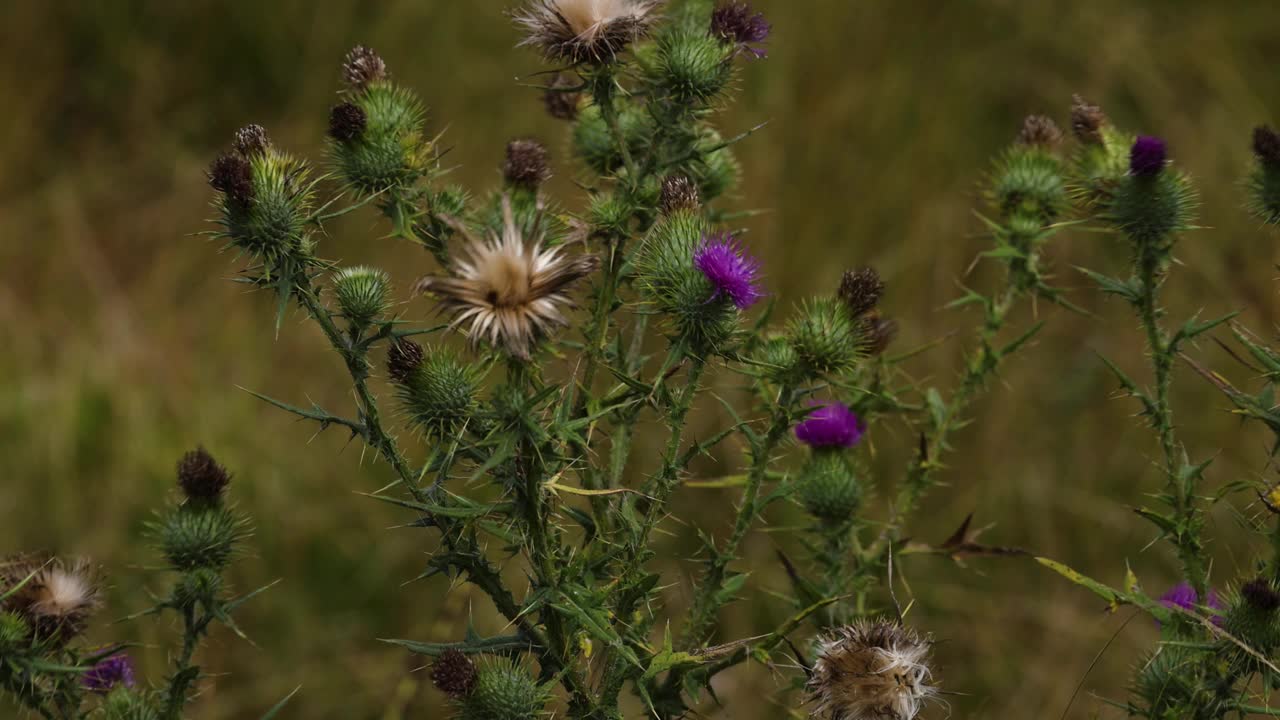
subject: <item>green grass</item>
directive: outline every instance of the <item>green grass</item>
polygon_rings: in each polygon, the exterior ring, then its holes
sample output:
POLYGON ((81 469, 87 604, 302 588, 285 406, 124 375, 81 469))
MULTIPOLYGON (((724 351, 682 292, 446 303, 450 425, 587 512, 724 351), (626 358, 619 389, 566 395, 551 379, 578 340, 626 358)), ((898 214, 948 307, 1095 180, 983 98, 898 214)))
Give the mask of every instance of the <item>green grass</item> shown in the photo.
MULTIPOLYGON (((257 520, 252 553, 235 570, 238 588, 284 579, 241 617, 256 646, 219 635, 202 658, 213 679, 192 712, 200 720, 255 717, 299 684, 304 686, 284 718, 429 718, 442 703, 412 658, 375 638, 447 639, 463 632, 472 602, 482 631, 499 629, 478 595, 440 579, 411 584, 430 549, 396 511, 354 495, 381 486, 388 474, 333 430, 321 437, 235 387, 335 405, 347 400, 340 367, 315 331, 293 315, 275 337, 271 300, 225 280, 237 266, 193 234, 210 213, 202 168, 244 122, 262 122, 280 144, 318 159, 342 54, 358 41, 379 49, 400 81, 420 91, 459 168, 451 177, 476 189, 495 181, 505 139, 519 134, 544 137, 562 158, 568 139, 516 78, 542 68, 531 53, 511 49, 517 39, 498 1, 122 2, 19 3, 0 28, 0 278, 0 548, 89 553, 113 572, 108 617, 120 617, 147 605, 146 588, 160 589, 141 535, 182 451, 201 441, 237 472, 233 495, 257 520)), ((728 135, 770 120, 738 153, 746 172, 737 205, 770 211, 749 221, 749 242, 766 260, 771 290, 787 301, 835 283, 843 267, 873 262, 891 283, 885 308, 904 325, 899 347, 912 347, 968 327, 977 317, 940 308, 958 294, 965 270, 984 243, 972 209, 990 156, 1010 139, 1028 111, 1064 118, 1072 91, 1098 101, 1127 129, 1163 134, 1205 195, 1204 230, 1185 238, 1167 293, 1173 317, 1243 309, 1245 322, 1264 332, 1275 326, 1275 238, 1246 216, 1237 180, 1246 172, 1251 125, 1280 119, 1275 67, 1280 6, 1269 0, 1223 4, 1180 1, 1041 3, 983 0, 962 3, 759 0, 776 26, 769 59, 744 67, 741 99, 722 119, 728 135)), ((1048 329, 1010 367, 960 438, 946 478, 911 531, 920 540, 943 540, 969 512, 996 526, 985 538, 1050 555, 1105 581, 1119 581, 1126 559, 1156 593, 1171 576, 1174 564, 1163 549, 1146 550, 1150 530, 1125 509, 1156 487, 1153 437, 1135 424, 1096 353, 1104 353, 1137 377, 1146 377, 1135 323, 1121 303, 1102 300, 1071 266, 1120 269, 1125 254, 1110 236, 1074 233, 1050 250, 1061 283, 1094 320, 1039 307, 1048 329)), ((954 718, 1059 717, 1093 658, 1126 618, 1108 616, 1094 599, 1029 563, 973 561, 967 570, 926 559, 906 566, 915 624, 935 633, 954 718)), ((1267 472, 1265 438, 1234 420, 1207 385, 1180 368, 1174 399, 1183 438, 1198 458, 1221 452, 1209 476, 1218 484, 1267 472)), ((401 290, 431 266, 412 248, 365 240, 382 232, 366 214, 341 225, 321 246, 325 256, 389 268, 401 290)), ((1086 680, 1086 688, 1114 696, 1153 628, 1141 618, 1123 631, 1086 680)), ((781 717, 759 699, 770 672, 756 667, 725 676, 720 695, 738 720, 781 717)), ((140 640, 145 674, 159 681, 172 628, 144 623, 98 628, 95 638, 140 640)), ((1251 559, 1230 512, 1214 514, 1216 578, 1226 578, 1251 559)), ((895 477, 915 440, 904 427, 888 426, 872 432, 882 477, 895 477)), ((750 635, 781 609, 765 593, 728 614, 726 636, 750 635)), ((945 381, 956 374, 961 341, 954 339, 913 362, 912 373, 945 381)), ((770 534, 760 533, 746 547, 760 587, 781 587, 770 534)), ((705 507, 697 523, 715 529, 731 515, 734 494, 705 490, 676 499, 705 507)), ((681 527, 663 557, 679 558, 693 530, 681 527)), ((571 170, 561 162, 555 189, 575 199, 571 170)), ((1193 352, 1222 369, 1229 361, 1209 342, 1193 352)), ((1083 693, 1067 717, 1083 718, 1100 703, 1083 693)), ((710 407, 698 417, 705 428, 720 422, 710 407)), ((667 559, 672 578, 693 569, 667 559)))

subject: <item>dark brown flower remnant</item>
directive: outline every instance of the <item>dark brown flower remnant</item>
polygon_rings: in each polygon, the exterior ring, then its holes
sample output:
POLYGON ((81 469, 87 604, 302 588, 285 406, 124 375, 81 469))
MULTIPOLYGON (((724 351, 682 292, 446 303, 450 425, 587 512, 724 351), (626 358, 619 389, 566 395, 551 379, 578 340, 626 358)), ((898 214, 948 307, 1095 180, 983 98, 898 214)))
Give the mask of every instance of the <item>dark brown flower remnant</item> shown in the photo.
POLYGON ((247 158, 265 153, 270 146, 270 140, 264 128, 257 124, 250 124, 237 131, 235 138, 235 150, 247 158))
POLYGON ((230 475, 202 446, 185 454, 178 463, 177 470, 178 484, 185 496, 193 500, 211 501, 220 498, 230 481, 230 475))
POLYGON ((543 97, 544 104, 549 115, 554 118, 565 121, 574 121, 578 116, 581 97, 581 93, 568 89, 575 87, 575 83, 563 74, 557 74, 545 91, 543 97))
POLYGON ((432 665, 431 678, 434 685, 443 692, 455 698, 464 697, 470 694, 476 684, 478 674, 475 664, 460 650, 450 648, 442 653, 432 665))
POLYGON ((343 76, 346 83, 354 90, 363 90, 373 83, 385 80, 390 76, 383 59, 369 47, 358 45, 347 54, 343 67, 343 76))
POLYGON ((1071 110, 1071 126, 1073 134, 1081 143, 1097 145, 1102 143, 1101 131, 1109 122, 1100 106, 1089 104, 1079 94, 1073 95, 1071 110))
POLYGON ((407 339, 400 339, 391 345, 388 355, 388 375, 394 381, 402 384, 406 383, 415 370, 420 366, 425 357, 424 349, 419 344, 407 339))
POLYGON ((351 142, 362 135, 367 125, 367 114, 362 108, 352 102, 343 102, 333 107, 330 113, 329 126, 329 133, 332 138, 340 142, 351 142))
POLYGON ((239 206, 246 207, 251 204, 254 196, 251 165, 245 157, 238 153, 224 153, 215 159, 208 170, 208 181, 212 188, 225 194, 228 199, 239 206))
POLYGON ((1051 118, 1043 115, 1029 115, 1024 120, 1022 128, 1017 139, 1020 144, 1036 147, 1042 147, 1051 149, 1059 145, 1062 139, 1062 132, 1051 118))
POLYGON ((1280 595, 1265 578, 1259 577, 1245 584, 1241 589, 1241 594, 1250 607, 1263 612, 1272 612, 1280 608, 1280 595))
POLYGON ((896 337, 900 328, 896 321, 885 317, 877 310, 871 310, 864 318, 867 337, 867 350, 872 356, 883 354, 896 337))
POLYGON ((647 35, 657 16, 656 11, 663 0, 532 0, 526 7, 514 14, 515 21, 524 30, 526 38, 519 44, 537 46, 548 59, 559 62, 575 63, 608 61, 623 51, 631 44, 647 35))
POLYGON ((507 144, 506 157, 503 169, 504 178, 508 184, 529 189, 535 189, 551 177, 547 148, 537 141, 530 139, 516 139, 507 144))
POLYGON ((1254 128, 1252 136, 1252 151, 1263 165, 1274 167, 1280 167, 1280 134, 1269 126, 1264 125, 1254 128))
POLYGON ((660 204, 663 214, 669 214, 682 210, 697 210, 701 205, 699 192, 697 186, 687 177, 683 175, 673 175, 663 178, 660 204))
POLYGON ((838 290, 838 296, 854 316, 861 316, 877 306, 885 290, 885 285, 875 268, 866 267, 861 269, 845 271, 838 290))

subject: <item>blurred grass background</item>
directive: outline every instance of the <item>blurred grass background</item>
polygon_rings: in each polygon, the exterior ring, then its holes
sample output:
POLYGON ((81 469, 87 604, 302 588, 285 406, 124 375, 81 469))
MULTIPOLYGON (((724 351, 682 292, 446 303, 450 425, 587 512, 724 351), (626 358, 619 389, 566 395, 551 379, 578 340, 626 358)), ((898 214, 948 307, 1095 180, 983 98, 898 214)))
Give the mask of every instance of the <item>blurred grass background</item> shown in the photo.
MULTIPOLYGON (((236 266, 192 234, 209 214, 203 168, 242 123, 262 122, 278 143, 318 159, 343 53, 358 41, 379 49, 401 82, 421 92, 459 167, 453 178, 477 190, 494 183, 505 139, 528 134, 545 138, 563 159, 564 129, 543 115, 535 93, 518 87, 516 77, 542 68, 530 53, 519 51, 501 0, 82 2, 9 2, 0 30, 0 320, 0 551, 42 548, 92 555, 113 572, 108 617, 140 610, 163 584, 147 568, 143 523, 170 487, 173 464, 185 449, 202 442, 238 473, 234 495, 258 521, 251 554, 235 570, 238 588, 284 580, 242 613, 255 647, 219 634, 203 656, 214 673, 192 715, 203 720, 254 717, 301 683, 288 718, 431 718, 442 704, 413 659, 374 638, 450 639, 462 632, 473 599, 483 629, 495 629, 487 605, 443 580, 410 584, 430 547, 417 532, 392 530, 405 516, 354 494, 380 487, 388 475, 336 432, 320 435, 235 389, 237 385, 337 407, 347 399, 342 372, 316 332, 295 317, 275 338, 270 300, 226 281, 236 266)), ((1279 119, 1280 5, 1271 0, 1106 2, 756 0, 776 27, 768 61, 746 65, 740 99, 721 120, 731 134, 768 119, 771 126, 737 149, 746 171, 736 205, 771 211, 750 221, 752 247, 766 258, 771 288, 786 301, 835 283, 843 266, 875 263, 891 283, 885 308, 903 324, 902 348, 962 331, 977 318, 944 309, 983 242, 972 209, 990 156, 1010 140, 1028 112, 1048 112, 1064 123, 1071 92, 1084 93, 1126 128, 1164 135, 1204 192, 1203 230, 1185 238, 1167 294, 1173 317, 1242 310, 1249 326, 1268 332, 1275 322, 1275 240, 1240 210, 1251 126, 1279 119)), ((1006 371, 959 440, 947 477, 911 530, 918 538, 940 542, 970 512, 993 528, 984 538, 1049 554, 1105 581, 1120 582, 1126 559, 1157 593, 1174 573, 1163 547, 1143 551, 1152 531, 1126 510, 1155 488, 1151 435, 1137 426, 1096 354, 1146 378, 1141 345, 1127 309, 1085 287, 1073 264, 1121 272, 1125 253, 1106 235, 1073 233, 1051 250, 1060 281, 1093 320, 1041 306, 1048 328, 1006 371)), ((1024 561, 973 562, 968 569, 924 559, 906 566, 915 623, 944 639, 938 650, 954 718, 1059 717, 1099 651, 1127 617, 1107 615, 1094 598, 1024 561)), ((1208 385, 1181 370, 1174 405, 1192 457, 1218 456, 1209 475, 1216 484, 1266 473, 1266 437, 1234 420, 1208 385)), ((1143 619, 1126 627, 1086 679, 1067 717, 1119 717, 1087 693, 1120 696, 1127 669, 1155 632, 1143 619)), ((366 215, 323 242, 325 256, 391 267, 401 288, 429 266, 418 251, 377 241, 381 228, 366 215)), ((775 680, 758 667, 725 676, 716 717, 749 720, 784 716, 758 699, 775 680)), ((1213 514, 1215 581, 1225 582, 1248 564, 1253 549, 1226 508, 1213 514)), ((99 629, 97 638, 140 641, 145 674, 159 681, 173 628, 144 622, 99 629)), ((727 635, 752 634, 783 609, 763 592, 727 613, 727 635)), ((878 470, 890 479, 904 464, 913 439, 892 425, 874 431, 878 470)), ((946 385, 955 374, 962 341, 954 340, 914 362, 912 372, 946 385)), ((781 588, 770 535, 759 533, 746 549, 759 589, 781 588)), ((699 499, 694 525, 714 528, 731 513, 734 494, 699 499)), ((691 534, 678 528, 665 552, 672 574, 695 570, 675 560, 691 534)), ((1195 354, 1224 370, 1229 360, 1208 343, 1195 354)), ((577 198, 564 162, 555 189, 577 198)))

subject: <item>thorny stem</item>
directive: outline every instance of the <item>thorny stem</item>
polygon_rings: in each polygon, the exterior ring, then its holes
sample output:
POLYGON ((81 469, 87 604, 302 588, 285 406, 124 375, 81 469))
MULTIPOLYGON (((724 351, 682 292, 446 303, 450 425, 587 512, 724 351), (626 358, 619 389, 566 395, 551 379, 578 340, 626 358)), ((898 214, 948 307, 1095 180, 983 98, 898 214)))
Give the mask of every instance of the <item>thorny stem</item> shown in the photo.
POLYGON ((187 604, 182 607, 184 634, 183 647, 175 668, 168 693, 165 716, 169 720, 180 720, 183 707, 186 703, 188 690, 199 673, 198 669, 191 664, 201 636, 205 633, 211 619, 210 615, 197 619, 195 604, 187 604))

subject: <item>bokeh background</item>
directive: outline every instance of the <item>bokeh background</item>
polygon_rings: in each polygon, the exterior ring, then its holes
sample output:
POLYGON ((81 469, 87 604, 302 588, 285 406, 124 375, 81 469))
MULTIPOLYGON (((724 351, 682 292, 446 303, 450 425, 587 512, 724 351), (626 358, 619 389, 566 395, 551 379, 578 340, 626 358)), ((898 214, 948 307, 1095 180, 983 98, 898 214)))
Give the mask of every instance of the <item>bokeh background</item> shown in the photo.
MULTIPOLYGON (((262 122, 278 143, 318 159, 343 53, 358 41, 379 49, 400 81, 422 93, 458 167, 452 178, 478 190, 496 182, 504 141, 515 134, 541 136, 564 159, 565 134, 517 79, 542 67, 531 53, 519 50, 501 0, 270 1, 5 2, 0 33, 0 414, 0 551, 41 548, 92 555, 112 572, 107 618, 138 611, 162 585, 145 544, 145 522, 171 488, 174 461, 200 442, 237 471, 236 498, 258 520, 251 553, 234 572, 240 589, 284 579, 240 616, 255 645, 216 635, 202 660, 216 674, 192 712, 202 720, 255 717, 296 686, 304 686, 285 718, 435 718, 443 704, 414 659, 376 638, 453 639, 473 608, 481 627, 495 628, 482 599, 441 580, 412 583, 432 545, 419 533, 393 528, 406 517, 355 493, 380 488, 388 475, 336 432, 320 435, 236 389, 237 385, 338 407, 347 399, 342 371, 316 331, 293 315, 276 337, 270 299, 227 281, 237 267, 194 233, 210 213, 203 169, 242 123, 262 122)), ((991 280, 964 272, 984 244, 975 215, 983 172, 1029 111, 1050 113, 1064 123, 1071 92, 1085 93, 1125 128, 1164 135, 1204 192, 1203 230, 1185 238, 1167 293, 1173 316, 1241 310, 1246 324, 1268 333, 1276 320, 1276 238, 1244 215, 1238 180, 1249 166, 1248 132, 1255 123, 1280 120, 1280 5, 1271 0, 1114 2, 755 0, 776 26, 769 59, 744 66, 740 99, 719 118, 729 135, 768 119, 770 126, 737 149, 746 174, 733 204, 769 211, 750 220, 750 244, 766 259, 771 289, 785 301, 833 285, 844 266, 874 263, 891 283, 885 308, 903 323, 900 349, 960 333, 910 365, 916 377, 946 386, 954 376, 972 314, 942 309, 964 283, 991 280)), ((1127 309, 1087 287, 1073 265, 1121 271, 1125 255, 1107 235, 1073 233, 1052 247, 1058 281, 1093 318, 1039 306, 1048 328, 1005 372, 958 441, 946 479, 911 530, 921 540, 941 541, 971 511, 993 541, 1049 554, 1105 581, 1120 582, 1126 562, 1157 592, 1174 575, 1170 557, 1129 509, 1156 487, 1151 434, 1136 425, 1097 354, 1145 378, 1142 349, 1127 309)), ((1120 697, 1126 672, 1155 634, 1147 620, 1108 615, 1094 598, 1025 561, 973 561, 967 569, 929 558, 906 566, 915 623, 945 640, 938 650, 953 718, 1120 717, 1090 694, 1120 697)), ((1213 484, 1268 475, 1266 437, 1236 421, 1207 385, 1182 368, 1173 399, 1192 456, 1215 457, 1213 484)), ((379 239, 384 229, 367 216, 344 224, 321 248, 328 257, 389 267, 402 288, 429 267, 420 252, 379 239)), ((758 532, 746 547, 758 594, 726 613, 727 634, 749 634, 782 611, 772 535, 758 532)), ((1249 564, 1253 551, 1237 517, 1257 511, 1239 496, 1212 514, 1216 581, 1225 582, 1249 564)), ((759 698, 779 679, 759 667, 724 676, 721 708, 705 715, 743 720, 786 716, 759 698)), ((732 512, 733 493, 703 490, 688 526, 675 527, 662 556, 674 578, 695 568, 679 561, 695 526, 714 528, 732 512)), ((143 622, 97 629, 95 638, 138 640, 145 674, 159 681, 174 627, 143 622)), ((904 466, 912 439, 901 425, 873 430, 877 469, 888 479, 904 466)), ((1245 384, 1250 378, 1209 342, 1194 353, 1245 384)), ((566 158, 553 186, 572 207, 581 200, 566 158)))

